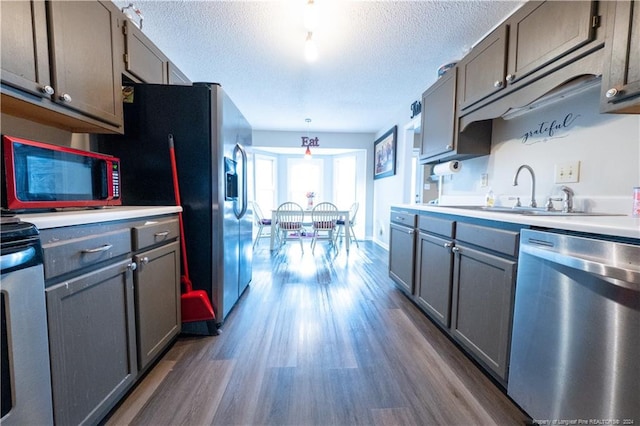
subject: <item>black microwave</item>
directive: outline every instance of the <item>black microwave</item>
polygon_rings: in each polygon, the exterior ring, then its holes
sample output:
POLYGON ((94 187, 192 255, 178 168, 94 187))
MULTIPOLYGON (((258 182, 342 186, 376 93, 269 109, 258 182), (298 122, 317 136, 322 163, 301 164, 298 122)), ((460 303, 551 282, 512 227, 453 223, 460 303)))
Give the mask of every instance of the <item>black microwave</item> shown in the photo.
POLYGON ((120 160, 112 156, 3 135, 2 140, 3 167, 2 180, 2 207, 9 210, 48 209, 71 207, 99 207, 121 205, 120 193, 120 160))

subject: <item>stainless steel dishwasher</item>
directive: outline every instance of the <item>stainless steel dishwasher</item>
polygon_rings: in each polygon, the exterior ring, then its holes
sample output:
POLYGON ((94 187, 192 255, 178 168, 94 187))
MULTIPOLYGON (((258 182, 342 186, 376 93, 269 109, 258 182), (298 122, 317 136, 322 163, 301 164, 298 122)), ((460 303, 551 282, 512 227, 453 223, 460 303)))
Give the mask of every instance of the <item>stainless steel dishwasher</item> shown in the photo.
POLYGON ((514 314, 508 393, 538 424, 640 424, 640 242, 633 240, 622 242, 611 241, 570 234, 523 230, 521 236, 514 314))

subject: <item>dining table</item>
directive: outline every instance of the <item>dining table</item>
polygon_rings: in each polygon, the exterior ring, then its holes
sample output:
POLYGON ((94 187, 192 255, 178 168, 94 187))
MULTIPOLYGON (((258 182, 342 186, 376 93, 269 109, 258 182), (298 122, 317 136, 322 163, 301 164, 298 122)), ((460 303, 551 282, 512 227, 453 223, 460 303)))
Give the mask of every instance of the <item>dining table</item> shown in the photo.
MULTIPOLYGON (((337 212, 340 217, 340 220, 344 220, 344 242, 345 250, 349 253, 350 243, 350 233, 348 228, 350 223, 349 210, 338 210, 337 212)), ((274 250, 276 247, 276 238, 278 218, 278 210, 272 210, 270 234, 270 250, 274 250)), ((304 210, 304 218, 303 224, 305 225, 312 226, 311 216, 313 209, 304 210)))

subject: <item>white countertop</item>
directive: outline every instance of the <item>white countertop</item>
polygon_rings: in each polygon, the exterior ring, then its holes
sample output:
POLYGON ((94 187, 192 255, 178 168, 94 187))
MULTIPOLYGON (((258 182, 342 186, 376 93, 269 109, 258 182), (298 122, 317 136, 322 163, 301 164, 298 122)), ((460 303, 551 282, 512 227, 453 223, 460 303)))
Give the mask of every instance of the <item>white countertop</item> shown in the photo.
POLYGON ((413 210, 448 214, 513 223, 557 229, 605 235, 640 239, 640 218, 629 216, 537 216, 467 209, 451 206, 445 206, 422 204, 406 204, 404 205, 393 205, 392 208, 403 210, 413 210))
POLYGON ((150 216, 156 216, 174 213, 181 212, 183 208, 176 206, 122 206, 118 207, 107 207, 99 209, 82 209, 51 212, 16 214, 23 221, 33 223, 40 229, 44 229, 68 226, 103 222, 126 219, 131 219, 150 216))

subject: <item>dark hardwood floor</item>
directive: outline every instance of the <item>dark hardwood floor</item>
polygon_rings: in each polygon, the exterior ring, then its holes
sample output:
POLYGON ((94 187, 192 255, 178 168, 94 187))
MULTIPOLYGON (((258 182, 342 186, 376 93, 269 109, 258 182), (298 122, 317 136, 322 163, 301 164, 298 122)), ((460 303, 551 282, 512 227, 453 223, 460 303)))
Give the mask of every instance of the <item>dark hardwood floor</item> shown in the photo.
POLYGON ((528 418, 398 290, 388 276, 388 252, 371 242, 361 242, 358 249, 353 244, 349 256, 343 250, 336 255, 323 244, 319 244, 314 256, 307 244, 303 255, 298 244, 288 244, 279 252, 269 253, 268 240, 262 240, 255 250, 252 283, 225 322, 220 335, 211 337, 181 337, 107 420, 106 424, 161 425, 461 425, 523 425, 528 418))

